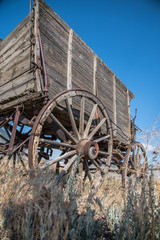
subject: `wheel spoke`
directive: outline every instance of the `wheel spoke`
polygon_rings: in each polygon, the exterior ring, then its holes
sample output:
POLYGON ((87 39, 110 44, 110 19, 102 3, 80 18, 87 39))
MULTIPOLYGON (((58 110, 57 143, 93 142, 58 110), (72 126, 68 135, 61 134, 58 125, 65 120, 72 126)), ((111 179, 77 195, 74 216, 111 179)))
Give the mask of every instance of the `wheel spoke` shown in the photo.
POLYGON ((95 104, 93 108, 90 116, 86 127, 84 133, 83 137, 85 137, 83 138, 87 137, 88 134, 92 123, 94 117, 96 112, 97 106, 97 104, 95 104))
POLYGON ((133 168, 136 169, 136 166, 134 161, 135 159, 134 155, 135 157, 134 153, 132 156, 130 156, 129 160, 133 168))
POLYGON ((95 140, 93 141, 97 143, 105 140, 110 138, 110 135, 108 135, 103 137, 102 137, 95 140))
POLYGON ((102 155, 107 157, 109 154, 108 152, 100 151, 99 150, 98 155, 102 155))
POLYGON ((76 144, 77 142, 77 141, 68 131, 60 122, 51 112, 50 116, 52 119, 59 127, 67 136, 72 142, 76 144))
POLYGON ((1 138, 7 142, 9 142, 9 140, 2 135, 0 133, 0 138, 1 138))
POLYGON ((85 103, 85 97, 82 97, 81 100, 80 116, 79 131, 79 133, 82 137, 84 130, 84 117, 85 103))
POLYGON ((55 182, 56 183, 58 183, 60 180, 66 173, 72 165, 76 160, 77 159, 77 155, 74 155, 68 162, 63 169, 60 174, 56 177, 55 182))
POLYGON ((135 162, 134 163, 134 167, 135 165, 136 156, 135 152, 135 148, 133 148, 133 153, 131 161, 135 162))
POLYGON ((92 182, 92 178, 89 168, 88 163, 86 159, 84 159, 84 165, 86 173, 86 176, 87 174, 90 181, 91 182, 92 182))
POLYGON ((144 152, 142 150, 141 156, 140 154, 139 160, 137 164, 138 165, 139 165, 144 155, 145 161, 146 159, 144 152))
POLYGON ((11 136, 11 135, 8 130, 6 126, 4 126, 6 132, 10 140, 11 136))
POLYGON ((76 160, 78 156, 76 155, 78 154, 74 155, 71 159, 70 158, 67 164, 65 166, 63 170, 66 171, 68 171, 71 166, 76 160))
POLYGON ((42 167, 43 168, 47 167, 46 166, 50 166, 66 158, 68 158, 74 155, 75 153, 76 155, 76 150, 75 150, 68 152, 60 156, 55 159, 46 161, 44 160, 42 160, 45 165, 44 167, 43 164, 42 167))
POLYGON ((106 120, 106 118, 103 118, 100 122, 93 130, 89 135, 88 138, 88 140, 91 140, 92 138, 100 128, 106 120))
POLYGON ((20 161, 25 171, 27 172, 27 169, 22 158, 23 157, 20 157, 20 161))
POLYGON ((50 144, 52 146, 65 147, 69 148, 76 149, 76 145, 73 145, 65 143, 54 141, 46 139, 41 138, 40 137, 39 142, 46 143, 50 144))
POLYGON ((80 139, 80 136, 78 132, 74 117, 71 107, 70 102, 69 104, 69 99, 67 98, 65 102, 66 102, 66 105, 67 107, 70 120, 73 132, 74 132, 76 138, 79 139, 80 139))
POLYGON ((94 159, 91 159, 91 162, 99 169, 97 170, 101 170, 100 171, 104 176, 105 172, 103 170, 94 159))
POLYGON ((136 167, 138 167, 139 157, 140 146, 138 146, 135 160, 136 160, 135 163, 136 167))

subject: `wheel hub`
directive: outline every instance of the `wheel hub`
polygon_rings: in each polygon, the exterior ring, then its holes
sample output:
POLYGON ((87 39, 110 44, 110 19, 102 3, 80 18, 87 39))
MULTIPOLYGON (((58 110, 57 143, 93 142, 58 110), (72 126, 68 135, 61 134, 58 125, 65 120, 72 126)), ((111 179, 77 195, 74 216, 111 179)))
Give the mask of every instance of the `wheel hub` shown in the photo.
POLYGON ((84 139, 80 141, 79 142, 77 145, 77 150, 76 148, 78 155, 80 152, 80 155, 84 155, 90 158, 91 159, 95 159, 98 155, 99 149, 99 145, 96 143, 92 141, 88 141, 87 139, 84 139))

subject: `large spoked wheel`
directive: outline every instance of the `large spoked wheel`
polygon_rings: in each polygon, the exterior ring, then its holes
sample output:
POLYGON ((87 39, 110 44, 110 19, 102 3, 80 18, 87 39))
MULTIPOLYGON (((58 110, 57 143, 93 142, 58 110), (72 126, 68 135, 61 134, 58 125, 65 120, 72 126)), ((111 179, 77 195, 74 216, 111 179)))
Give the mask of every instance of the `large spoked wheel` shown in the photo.
POLYGON ((145 149, 141 143, 137 142, 136 143, 132 143, 127 150, 125 156, 123 164, 122 173, 122 181, 123 187, 126 187, 127 183, 127 176, 133 176, 137 179, 143 178, 144 176, 147 172, 148 166, 147 155, 145 149))
POLYGON ((35 121, 29 142, 29 168, 34 172, 38 166, 42 168, 47 165, 57 164, 57 168, 63 165, 62 171, 59 171, 58 180, 65 174, 68 173, 70 169, 79 157, 79 164, 87 176, 91 179, 91 175, 90 173, 91 169, 98 169, 102 175, 107 171, 111 163, 113 143, 111 123, 108 114, 100 100, 95 96, 84 90, 69 90, 61 93, 47 103, 42 109, 35 121))
POLYGON ((0 126, 0 163, 4 164, 7 167, 9 163, 15 168, 16 164, 20 162, 26 171, 26 168, 24 160, 28 159, 27 153, 29 137, 30 136, 31 128, 23 124, 19 121, 17 121, 17 125, 15 127, 14 123, 14 119, 16 114, 15 111, 12 113, 10 113, 9 117, 5 117, 0 126), (14 134, 14 139, 13 137, 14 134))

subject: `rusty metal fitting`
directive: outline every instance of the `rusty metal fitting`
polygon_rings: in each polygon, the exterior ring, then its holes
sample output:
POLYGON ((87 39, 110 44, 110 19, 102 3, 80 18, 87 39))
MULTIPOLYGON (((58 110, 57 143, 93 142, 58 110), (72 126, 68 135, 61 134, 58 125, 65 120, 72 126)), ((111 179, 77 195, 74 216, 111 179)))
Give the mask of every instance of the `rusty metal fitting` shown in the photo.
POLYGON ((89 141, 87 139, 83 139, 78 142, 76 150, 78 154, 81 153, 81 155, 84 155, 84 150, 85 144, 89 141))
POLYGON ((97 143, 90 141, 89 141, 86 139, 82 139, 77 145, 77 149, 76 147, 77 153, 81 153, 81 155, 83 155, 87 156, 91 159, 95 159, 98 155, 99 149, 99 145, 97 143))
POLYGON ((98 155, 99 149, 99 145, 97 143, 90 141, 86 143, 84 147, 84 154, 86 155, 91 159, 95 159, 98 155))

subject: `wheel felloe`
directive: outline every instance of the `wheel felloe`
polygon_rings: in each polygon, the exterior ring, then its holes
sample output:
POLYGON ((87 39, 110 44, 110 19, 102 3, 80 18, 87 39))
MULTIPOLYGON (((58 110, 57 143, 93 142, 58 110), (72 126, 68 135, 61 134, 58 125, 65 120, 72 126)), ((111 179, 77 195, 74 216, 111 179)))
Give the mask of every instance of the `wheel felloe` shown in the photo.
POLYGON ((133 176, 137 179, 143 178, 146 174, 147 172, 148 164, 147 155, 145 149, 141 143, 137 142, 135 142, 130 145, 127 150, 125 156, 122 169, 122 181, 123 187, 126 187, 127 183, 127 177, 129 176, 133 176))

